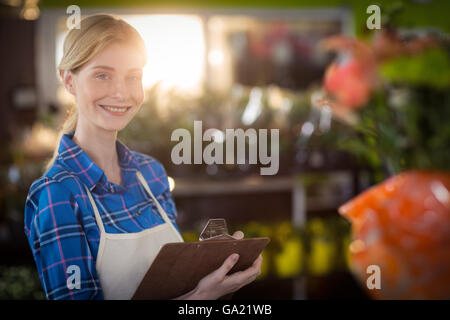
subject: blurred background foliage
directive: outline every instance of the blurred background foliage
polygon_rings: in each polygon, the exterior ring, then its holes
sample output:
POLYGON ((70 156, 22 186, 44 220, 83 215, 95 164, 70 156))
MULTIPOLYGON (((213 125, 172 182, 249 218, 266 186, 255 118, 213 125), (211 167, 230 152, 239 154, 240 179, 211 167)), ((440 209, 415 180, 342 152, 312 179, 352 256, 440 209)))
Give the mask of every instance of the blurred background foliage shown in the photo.
POLYGON ((43 292, 42 287, 35 268, 24 266, 6 267, 8 266, 0 266, 0 300, 45 300, 45 293, 43 292))
POLYGON ((439 170, 450 171, 450 129, 448 125, 450 118, 450 47, 448 42, 443 41, 436 47, 428 49, 414 55, 402 55, 381 63, 378 70, 381 80, 381 84, 374 92, 366 104, 360 107, 354 112, 358 117, 359 121, 352 126, 355 131, 340 130, 335 134, 339 135, 338 147, 349 151, 361 158, 364 162, 375 168, 383 167, 388 176, 410 169, 439 170))

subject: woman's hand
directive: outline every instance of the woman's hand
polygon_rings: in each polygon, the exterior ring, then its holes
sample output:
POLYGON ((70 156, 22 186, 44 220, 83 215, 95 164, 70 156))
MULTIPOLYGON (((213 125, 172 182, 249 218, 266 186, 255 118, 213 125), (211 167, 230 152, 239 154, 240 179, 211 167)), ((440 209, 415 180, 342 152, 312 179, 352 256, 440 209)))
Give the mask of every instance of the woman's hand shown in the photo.
MULTIPOLYGON (((196 288, 184 295, 175 299, 181 299, 186 300, 190 299, 197 300, 206 300, 217 299, 230 293, 232 293, 238 290, 244 286, 254 281, 261 272, 262 255, 260 255, 248 269, 228 275, 227 274, 237 262, 239 257, 238 254, 231 254, 224 262, 221 267, 206 276, 200 280, 196 288)), ((232 235, 237 239, 242 239, 244 235, 241 231, 237 231, 232 235)))

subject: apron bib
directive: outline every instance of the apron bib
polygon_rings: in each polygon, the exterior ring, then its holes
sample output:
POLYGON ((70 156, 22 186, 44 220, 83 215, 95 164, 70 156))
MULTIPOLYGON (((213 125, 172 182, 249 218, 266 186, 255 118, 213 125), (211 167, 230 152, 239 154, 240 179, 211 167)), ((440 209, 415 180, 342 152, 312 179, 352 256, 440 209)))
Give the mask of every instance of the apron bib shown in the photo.
POLYGON ((88 196, 94 210, 96 221, 101 233, 96 265, 105 300, 122 300, 131 299, 138 286, 158 253, 161 247, 167 243, 176 242, 184 242, 180 234, 171 222, 166 213, 154 196, 141 173, 137 170, 136 174, 140 182, 156 204, 158 210, 165 222, 158 226, 134 233, 124 233, 118 234, 106 233, 101 217, 89 190, 86 186, 88 196))

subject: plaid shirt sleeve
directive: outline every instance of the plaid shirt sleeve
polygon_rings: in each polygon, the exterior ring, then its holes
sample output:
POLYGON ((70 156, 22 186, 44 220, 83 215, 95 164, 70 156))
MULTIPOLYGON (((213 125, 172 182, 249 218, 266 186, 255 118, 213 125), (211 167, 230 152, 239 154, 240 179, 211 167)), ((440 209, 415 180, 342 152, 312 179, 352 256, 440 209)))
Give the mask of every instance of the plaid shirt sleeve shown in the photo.
POLYGON ((103 299, 103 296, 95 265, 95 258, 92 253, 82 223, 82 214, 74 195, 58 181, 44 176, 32 185, 26 202, 25 215, 25 230, 37 267, 40 279, 48 299, 103 299))

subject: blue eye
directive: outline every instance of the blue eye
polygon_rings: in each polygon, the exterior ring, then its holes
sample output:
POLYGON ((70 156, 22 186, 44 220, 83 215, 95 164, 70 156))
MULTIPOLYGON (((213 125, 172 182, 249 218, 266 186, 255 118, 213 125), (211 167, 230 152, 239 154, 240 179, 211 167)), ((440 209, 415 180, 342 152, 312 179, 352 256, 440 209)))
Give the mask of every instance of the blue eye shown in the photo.
POLYGON ((129 78, 129 79, 133 81, 137 81, 141 80, 141 77, 139 76, 133 76, 129 78))
POLYGON ((106 74, 98 74, 96 77, 97 79, 104 80, 108 79, 108 75, 106 74))

